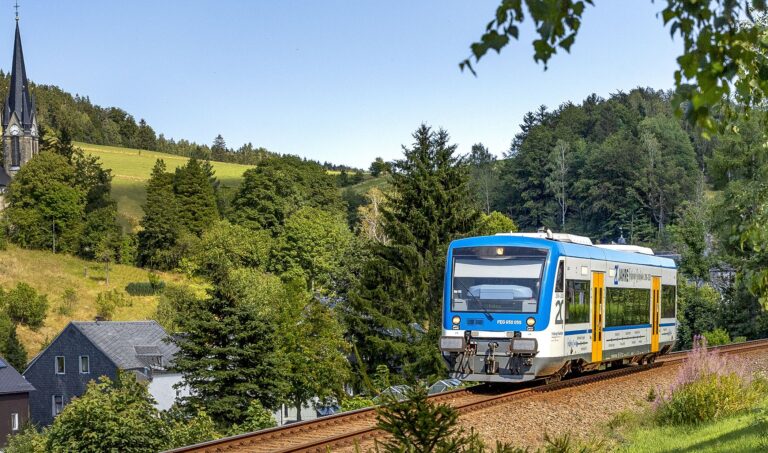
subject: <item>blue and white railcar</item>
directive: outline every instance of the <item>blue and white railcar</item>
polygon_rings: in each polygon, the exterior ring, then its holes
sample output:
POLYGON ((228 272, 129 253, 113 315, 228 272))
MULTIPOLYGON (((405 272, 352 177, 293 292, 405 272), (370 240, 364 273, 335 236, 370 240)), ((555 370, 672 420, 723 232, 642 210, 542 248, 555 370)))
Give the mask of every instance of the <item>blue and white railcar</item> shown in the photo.
POLYGON ((650 249, 635 246, 593 245, 587 237, 547 232, 510 234, 462 239, 452 242, 448 251, 445 278, 443 313, 443 332, 439 346, 453 377, 471 381, 498 382, 518 382, 541 378, 556 380, 570 372, 631 363, 652 362, 659 355, 668 352, 676 341, 676 266, 673 260, 655 256, 650 249))

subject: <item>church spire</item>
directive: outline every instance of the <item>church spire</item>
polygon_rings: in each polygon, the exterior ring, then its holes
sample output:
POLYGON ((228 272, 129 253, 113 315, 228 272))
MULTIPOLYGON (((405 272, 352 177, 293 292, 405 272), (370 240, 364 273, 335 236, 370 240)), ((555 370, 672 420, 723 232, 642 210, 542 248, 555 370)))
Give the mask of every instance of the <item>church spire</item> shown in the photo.
POLYGON ((11 77, 8 95, 3 114, 3 118, 2 125, 5 130, 8 125, 12 117, 15 113, 22 129, 29 129, 32 127, 35 114, 35 107, 29 89, 24 60, 18 20, 18 15, 17 17, 11 77))
POLYGON ((34 100, 31 95, 25 67, 20 34, 18 16, 18 3, 17 6, 14 48, 9 90, 5 105, 2 111, 2 156, 0 172, 0 191, 19 170, 25 164, 38 153, 39 143, 34 100))

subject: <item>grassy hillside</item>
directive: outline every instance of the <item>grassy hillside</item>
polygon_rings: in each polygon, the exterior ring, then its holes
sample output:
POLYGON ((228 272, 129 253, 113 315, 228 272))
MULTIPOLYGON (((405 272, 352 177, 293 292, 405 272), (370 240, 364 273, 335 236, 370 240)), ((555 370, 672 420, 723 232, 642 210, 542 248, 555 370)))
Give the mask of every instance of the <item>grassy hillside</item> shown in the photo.
MULTIPOLYGON (((42 251, 22 249, 10 246, 8 250, 0 251, 0 261, 3 265, 3 270, 0 274, 0 286, 10 289, 20 282, 28 283, 40 293, 47 295, 50 306, 48 316, 43 327, 36 332, 20 325, 18 332, 20 338, 27 350, 30 359, 40 350, 41 346, 53 339, 70 320, 93 320, 96 313, 96 299, 98 294, 106 290, 117 289, 124 293, 126 285, 131 282, 147 282, 147 271, 132 266, 118 265, 111 266, 109 287, 105 282, 104 268, 101 264, 82 260, 71 256, 42 251), (73 289, 78 297, 71 314, 66 316, 58 313, 63 301, 62 296, 67 288, 73 289)), ((131 306, 117 309, 114 320, 139 320, 150 319, 157 305, 157 296, 139 297, 126 294, 127 299, 131 302, 131 306)), ((181 282, 184 278, 178 274, 160 273, 162 280, 166 282, 181 282)))
MULTIPOLYGON (((112 169, 113 183, 112 193, 118 204, 118 209, 126 225, 135 228, 144 213, 142 207, 146 200, 145 188, 146 182, 157 159, 163 159, 170 171, 184 164, 189 160, 185 157, 150 151, 99 145, 77 142, 73 144, 86 152, 100 158, 105 168, 112 169)), ((252 166, 228 163, 213 162, 214 169, 223 189, 230 190, 240 185, 243 173, 252 166)))

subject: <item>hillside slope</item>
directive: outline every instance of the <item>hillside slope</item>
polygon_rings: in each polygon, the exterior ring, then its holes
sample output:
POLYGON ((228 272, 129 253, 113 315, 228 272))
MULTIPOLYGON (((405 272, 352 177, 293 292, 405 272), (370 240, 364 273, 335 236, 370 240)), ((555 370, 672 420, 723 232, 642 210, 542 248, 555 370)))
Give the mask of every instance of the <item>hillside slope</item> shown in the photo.
MULTIPOLYGON (((189 159, 181 156, 150 151, 74 142, 75 146, 83 149, 86 153, 99 157, 105 168, 113 170, 112 194, 118 204, 118 210, 121 216, 121 221, 132 229, 136 228, 143 214, 142 207, 146 199, 145 186, 157 159, 163 159, 170 171, 185 164, 189 159)), ((231 190, 239 186, 243 173, 253 166, 218 162, 212 162, 214 169, 224 191, 231 190)))
MULTIPOLYGON (((112 265, 110 269, 110 286, 106 285, 103 265, 62 254, 54 254, 48 251, 30 250, 10 246, 4 251, 0 250, 0 261, 3 265, 0 274, 0 286, 9 289, 13 287, 19 282, 25 282, 41 293, 47 295, 50 307, 43 327, 36 332, 20 325, 18 329, 19 337, 26 348, 30 359, 49 341, 53 339, 70 320, 93 320, 96 314, 96 300, 99 293, 116 288, 125 295, 131 306, 116 309, 114 320, 138 320, 151 319, 157 304, 157 296, 138 297, 125 294, 125 287, 130 282, 147 282, 147 270, 125 265, 112 265), (60 314, 59 309, 63 303, 63 295, 66 289, 74 290, 77 298, 71 313, 67 315, 60 314)), ((165 282, 182 282, 185 278, 179 274, 161 273, 161 279, 165 282)))

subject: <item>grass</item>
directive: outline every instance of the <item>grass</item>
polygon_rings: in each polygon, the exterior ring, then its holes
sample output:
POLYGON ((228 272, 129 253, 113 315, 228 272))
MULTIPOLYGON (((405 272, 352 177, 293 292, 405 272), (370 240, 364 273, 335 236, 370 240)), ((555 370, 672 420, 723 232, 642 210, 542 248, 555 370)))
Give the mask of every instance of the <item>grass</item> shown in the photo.
MULTIPOLYGON (((19 282, 24 282, 35 288, 39 293, 48 295, 49 311, 43 327, 36 331, 19 325, 18 333, 30 359, 46 344, 56 336, 70 320, 93 320, 96 313, 95 302, 98 294, 106 290, 116 289, 123 292, 128 282, 147 282, 147 270, 125 265, 112 265, 110 271, 110 286, 106 285, 103 265, 67 255, 35 250, 28 250, 10 246, 6 251, 0 251, 0 260, 3 264, 3 270, 0 274, 0 285, 8 290, 19 282), (64 291, 69 288, 73 289, 78 296, 71 313, 65 315, 60 313, 59 308, 62 304, 64 291)), ((114 320, 140 320, 151 319, 157 304, 157 296, 138 297, 125 294, 132 306, 117 308, 114 320)), ((182 282, 185 278, 179 274, 161 273, 161 279, 166 282, 182 282)))
POLYGON ((678 453, 763 452, 768 451, 768 399, 765 399, 759 406, 747 413, 699 425, 677 426, 658 426, 652 422, 650 410, 637 413, 629 412, 622 413, 609 424, 610 432, 608 437, 615 441, 609 451, 619 451, 625 453, 678 453))
POLYGON ((378 188, 381 190, 386 190, 387 186, 389 185, 389 181, 387 177, 378 177, 376 178, 370 178, 365 180, 361 182, 347 187, 348 190, 350 190, 359 195, 364 195, 373 188, 378 188))
MULTIPOLYGON (((135 230, 143 214, 143 205, 146 199, 145 186, 157 159, 163 159, 170 171, 187 163, 188 158, 181 156, 151 151, 74 142, 74 145, 83 149, 86 153, 99 157, 105 168, 112 169, 113 181, 112 193, 118 204, 118 208, 123 224, 135 230)), ((228 191, 239 186, 244 172, 253 166, 229 163, 212 162, 217 176, 221 183, 222 190, 228 191)))

